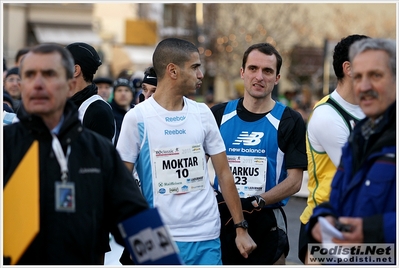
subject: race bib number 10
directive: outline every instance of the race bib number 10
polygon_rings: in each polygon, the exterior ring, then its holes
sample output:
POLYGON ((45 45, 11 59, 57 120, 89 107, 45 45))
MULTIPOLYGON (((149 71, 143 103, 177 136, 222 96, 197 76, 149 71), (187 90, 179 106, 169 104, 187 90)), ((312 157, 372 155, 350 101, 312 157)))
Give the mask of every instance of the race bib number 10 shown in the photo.
POLYGON ((154 177, 155 182, 154 185, 156 193, 161 195, 168 194, 181 194, 193 191, 202 190, 205 188, 204 153, 201 145, 194 145, 190 146, 185 146, 173 148, 168 148, 158 149, 153 151, 153 158, 155 170, 154 177))

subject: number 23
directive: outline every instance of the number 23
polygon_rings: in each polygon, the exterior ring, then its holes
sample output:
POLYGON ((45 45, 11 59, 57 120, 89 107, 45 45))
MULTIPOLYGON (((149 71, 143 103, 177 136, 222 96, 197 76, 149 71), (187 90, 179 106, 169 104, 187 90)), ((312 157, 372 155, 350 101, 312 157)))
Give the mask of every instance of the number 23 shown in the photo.
POLYGON ((246 185, 247 183, 247 177, 243 176, 245 177, 241 177, 237 176, 235 178, 235 184, 242 185, 246 185))

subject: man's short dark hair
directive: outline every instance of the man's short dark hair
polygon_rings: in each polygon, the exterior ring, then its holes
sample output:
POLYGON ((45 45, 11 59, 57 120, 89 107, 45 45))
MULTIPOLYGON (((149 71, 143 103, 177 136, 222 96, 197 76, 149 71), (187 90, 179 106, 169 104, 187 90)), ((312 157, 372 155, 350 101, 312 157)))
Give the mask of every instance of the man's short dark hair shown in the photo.
POLYGON ((345 61, 349 61, 349 49, 352 44, 356 41, 366 38, 370 38, 368 36, 355 34, 354 35, 350 35, 344 38, 342 38, 340 42, 338 42, 334 49, 333 56, 333 68, 338 81, 342 80, 344 77, 343 64, 345 61))
POLYGON ((171 63, 175 64, 180 67, 183 67, 186 62, 190 60, 191 54, 196 52, 199 53, 198 48, 192 43, 188 41, 176 38, 168 38, 161 41, 157 46, 155 50, 152 58, 154 69, 157 75, 158 80, 163 78, 165 74, 165 70, 167 65, 171 63))
POLYGON ((275 55, 277 60, 276 73, 277 76, 280 72, 280 71, 282 64, 282 58, 278 51, 275 48, 275 47, 268 43, 259 43, 251 46, 244 52, 242 64, 242 68, 245 69, 246 64, 248 56, 253 50, 257 50, 262 53, 268 55, 275 55))
POLYGON ((144 72, 144 75, 147 75, 156 76, 156 73, 153 66, 149 66, 151 67, 147 67, 144 72))
POLYGON ((30 49, 26 47, 27 48, 22 48, 18 50, 15 56, 15 63, 18 63, 21 56, 23 56, 29 52, 30 50, 30 49))
MULTIPOLYGON (((40 44, 36 46, 31 48, 29 52, 31 52, 37 54, 44 54, 59 53, 61 56, 61 63, 64 68, 65 68, 66 72, 66 77, 67 79, 71 79, 73 78, 74 70, 74 60, 71 54, 68 50, 61 46, 56 44, 50 43, 46 43, 44 44, 40 44)), ((24 59, 21 62, 21 70, 24 59)))

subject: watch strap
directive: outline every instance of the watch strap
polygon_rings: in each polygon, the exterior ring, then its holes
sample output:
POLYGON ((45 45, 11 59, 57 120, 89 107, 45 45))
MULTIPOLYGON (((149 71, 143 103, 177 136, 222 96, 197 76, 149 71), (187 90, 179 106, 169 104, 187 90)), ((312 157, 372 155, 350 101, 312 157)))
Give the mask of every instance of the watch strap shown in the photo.
POLYGON ((243 220, 243 221, 236 224, 234 224, 235 229, 236 228, 239 228, 248 229, 248 224, 246 220, 243 220))

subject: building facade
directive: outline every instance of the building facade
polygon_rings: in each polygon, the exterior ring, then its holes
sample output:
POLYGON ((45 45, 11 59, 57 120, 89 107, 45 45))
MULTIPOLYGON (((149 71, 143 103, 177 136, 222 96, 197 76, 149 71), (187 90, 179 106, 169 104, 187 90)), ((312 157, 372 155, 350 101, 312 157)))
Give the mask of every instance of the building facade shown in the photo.
MULTIPOLYGON (((245 4, 223 3, 139 3, 127 2, 113 3, 109 2, 86 3, 2 3, 3 49, 2 53, 9 67, 13 66, 16 52, 21 48, 45 42, 53 42, 65 45, 74 42, 85 42, 94 46, 104 61, 97 74, 115 77, 124 70, 132 72, 143 72, 145 68, 152 64, 152 54, 157 42, 166 37, 179 37, 194 42, 199 48, 205 76, 202 91, 198 95, 204 95, 210 88, 214 91, 217 102, 236 97, 242 87, 239 74, 243 53, 248 46, 257 42, 271 42, 281 53, 284 60, 278 90, 283 92, 301 87, 297 82, 299 78, 289 71, 299 67, 292 68, 291 63, 305 62, 297 59, 299 51, 307 51, 304 57, 315 56, 315 62, 320 63, 320 51, 323 51, 323 57, 331 55, 331 51, 326 51, 325 44, 334 44, 347 35, 355 33, 364 34, 374 37, 396 38, 397 4, 393 2, 336 4, 326 3, 293 4, 285 3, 251 3, 245 4), (291 62, 291 55, 295 55, 295 61, 291 62)), ((325 69, 324 66, 310 66, 308 73, 299 72, 301 76, 308 76, 317 83, 306 86, 321 88, 316 76, 326 77, 323 72, 331 72, 330 68, 325 69)))

